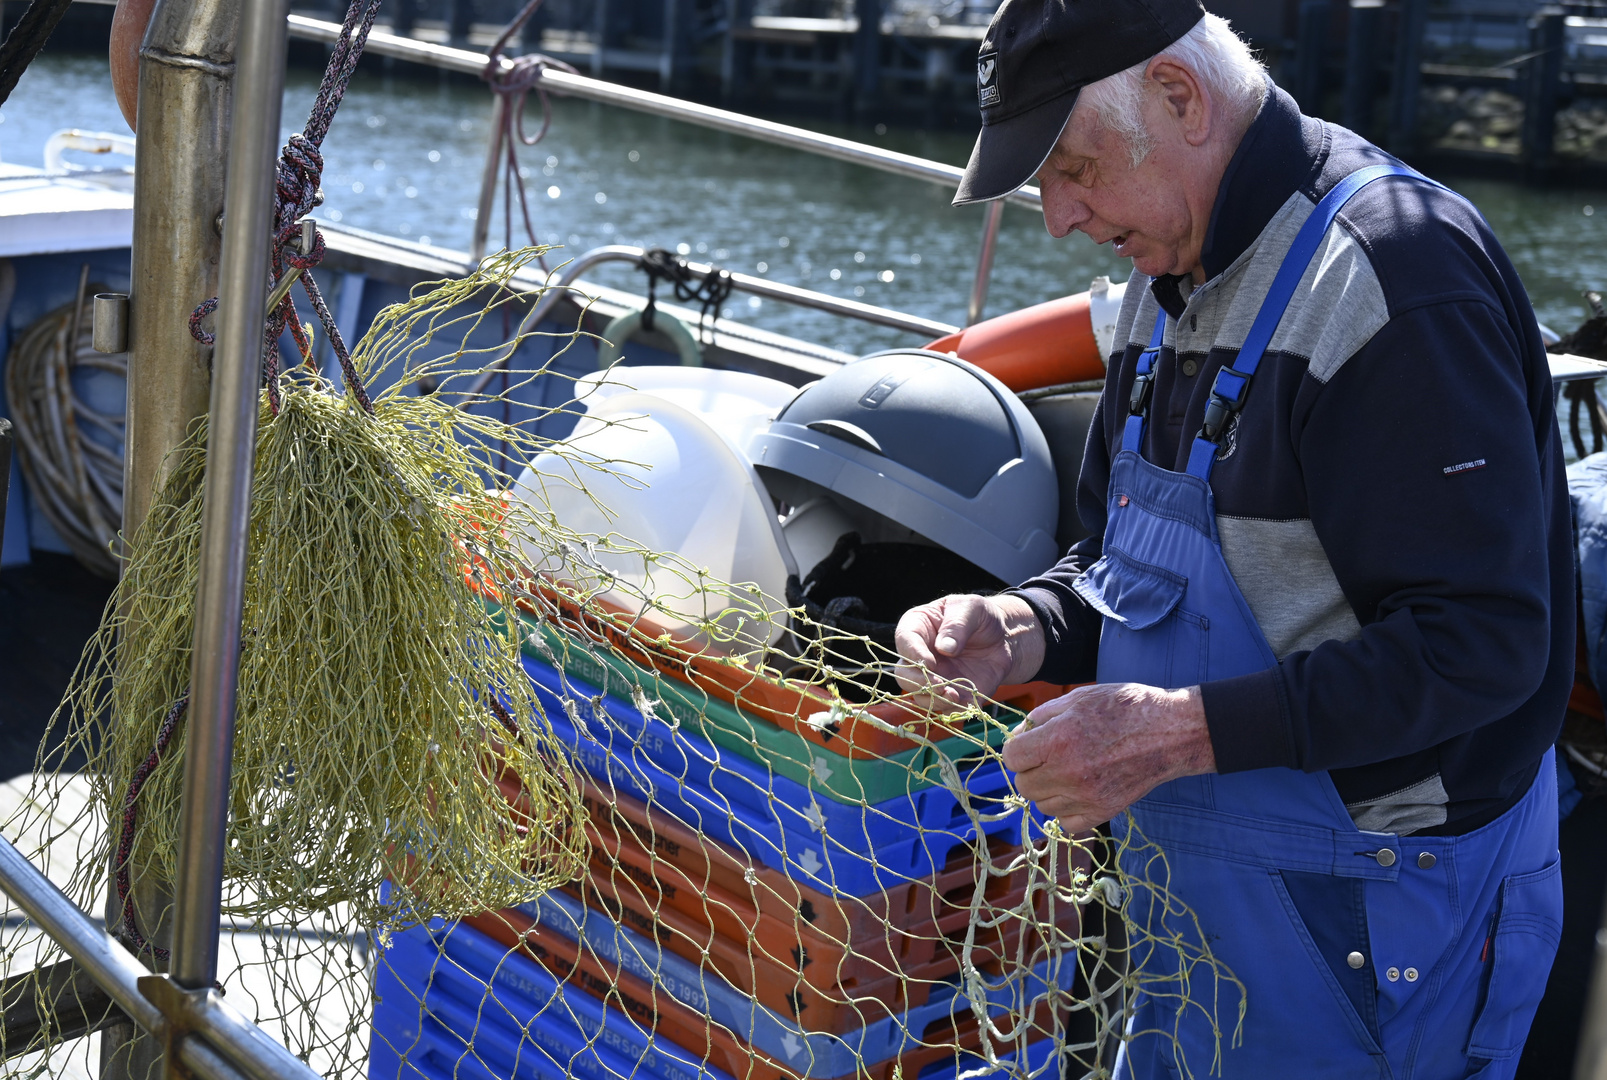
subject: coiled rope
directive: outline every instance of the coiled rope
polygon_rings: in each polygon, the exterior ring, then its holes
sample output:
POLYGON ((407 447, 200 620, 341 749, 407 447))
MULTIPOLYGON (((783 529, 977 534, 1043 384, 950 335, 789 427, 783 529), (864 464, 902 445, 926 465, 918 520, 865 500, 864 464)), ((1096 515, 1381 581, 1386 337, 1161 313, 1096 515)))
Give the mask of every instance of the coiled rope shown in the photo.
POLYGON ((729 271, 714 266, 700 278, 689 266, 686 259, 665 249, 657 248, 645 252, 637 266, 649 277, 647 302, 642 314, 642 328, 652 331, 656 312, 656 286, 663 279, 671 284, 676 300, 681 303, 698 303, 700 308, 696 336, 701 344, 705 320, 712 314, 717 318, 723 304, 733 291, 734 285, 729 271))
POLYGON ((122 516, 124 414, 100 411, 76 392, 73 373, 91 369, 127 378, 127 353, 101 354, 92 348, 92 328, 85 301, 90 291, 88 264, 83 267, 76 299, 36 319, 12 348, 6 370, 6 394, 16 431, 21 468, 36 505, 81 563, 103 578, 116 579, 121 565, 114 548, 122 516))

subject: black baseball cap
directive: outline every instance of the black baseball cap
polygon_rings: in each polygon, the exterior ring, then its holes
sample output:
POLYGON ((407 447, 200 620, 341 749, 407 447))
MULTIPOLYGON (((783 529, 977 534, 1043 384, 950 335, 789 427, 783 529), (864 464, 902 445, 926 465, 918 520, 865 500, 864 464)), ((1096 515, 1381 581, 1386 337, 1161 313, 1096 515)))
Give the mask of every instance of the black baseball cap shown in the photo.
POLYGON ((1165 50, 1190 30, 1205 12, 1199 0, 1006 0, 996 12, 980 48, 977 65, 979 102, 983 125, 953 202, 958 206, 1003 197, 1025 184, 1042 166, 1069 119, 1081 88, 1136 65, 1165 50))

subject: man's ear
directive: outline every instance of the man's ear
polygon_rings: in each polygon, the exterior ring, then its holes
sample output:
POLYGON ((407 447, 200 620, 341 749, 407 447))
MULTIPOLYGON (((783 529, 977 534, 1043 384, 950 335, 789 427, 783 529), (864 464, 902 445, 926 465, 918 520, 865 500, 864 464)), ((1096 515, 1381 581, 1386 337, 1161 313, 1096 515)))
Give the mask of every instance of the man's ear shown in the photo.
POLYGON ((1214 117, 1210 96, 1191 69, 1168 58, 1162 57, 1152 62, 1146 73, 1146 78, 1158 84, 1165 113, 1177 124, 1185 140, 1192 146, 1202 146, 1209 137, 1214 117))

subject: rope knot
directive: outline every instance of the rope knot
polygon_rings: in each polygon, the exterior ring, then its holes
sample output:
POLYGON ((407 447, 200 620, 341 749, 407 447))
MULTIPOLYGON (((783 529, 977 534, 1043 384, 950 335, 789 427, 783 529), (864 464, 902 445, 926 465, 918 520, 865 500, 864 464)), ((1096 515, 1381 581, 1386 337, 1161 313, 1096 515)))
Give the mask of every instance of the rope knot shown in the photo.
POLYGON ((294 223, 315 206, 324 163, 320 148, 302 133, 294 133, 288 139, 282 151, 277 179, 278 219, 282 244, 288 239, 287 231, 294 228, 294 223))
MULTIPOLYGON (((299 243, 291 242, 287 243, 283 250, 284 260, 291 266, 306 272, 319 264, 325 252, 325 242, 323 234, 315 226, 312 232, 313 241, 309 250, 303 252, 299 243)), ((300 231, 299 227, 291 231, 292 238, 300 231)))

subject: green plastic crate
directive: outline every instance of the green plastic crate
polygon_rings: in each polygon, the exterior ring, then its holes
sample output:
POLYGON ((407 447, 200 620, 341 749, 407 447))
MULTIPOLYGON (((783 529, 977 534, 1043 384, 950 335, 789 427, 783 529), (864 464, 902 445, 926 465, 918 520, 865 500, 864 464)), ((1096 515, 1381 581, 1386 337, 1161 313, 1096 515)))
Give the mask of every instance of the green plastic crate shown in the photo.
POLYGON ((965 728, 967 737, 955 736, 928 746, 917 746, 888 758, 868 759, 849 757, 820 746, 766 720, 749 717, 734 706, 684 682, 638 666, 602 647, 591 648, 561 629, 521 614, 522 647, 526 654, 546 663, 557 657, 565 673, 629 702, 635 687, 655 701, 660 715, 687 726, 716 744, 845 804, 876 803, 924 788, 943 785, 943 759, 962 765, 968 757, 984 753, 979 741, 985 737, 989 746, 1002 745, 1005 732, 1022 715, 1010 709, 1001 714, 1004 725, 975 720, 965 728), (534 642, 538 634, 545 647, 534 642))

